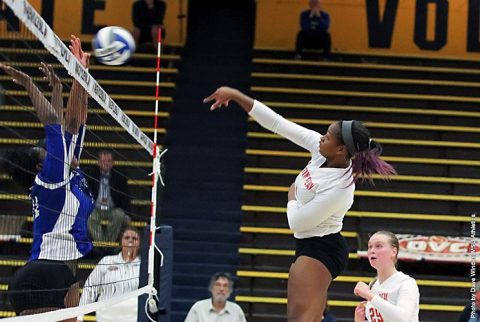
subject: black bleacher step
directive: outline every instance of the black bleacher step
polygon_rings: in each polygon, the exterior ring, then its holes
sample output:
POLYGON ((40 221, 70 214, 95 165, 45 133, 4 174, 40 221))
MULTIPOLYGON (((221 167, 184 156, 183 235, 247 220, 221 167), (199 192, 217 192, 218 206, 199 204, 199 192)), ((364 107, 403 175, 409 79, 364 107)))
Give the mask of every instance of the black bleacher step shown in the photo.
POLYGON ((176 231, 174 227, 175 235, 174 247, 175 251, 184 252, 204 252, 210 249, 214 249, 219 252, 223 253, 232 252, 236 252, 236 246, 231 244, 219 242, 215 241, 212 237, 212 241, 193 240, 189 241, 178 239, 176 231))
POLYGON ((232 265, 236 265, 238 262, 238 254, 229 252, 217 252, 213 249, 211 253, 204 251, 175 251, 174 257, 175 263, 190 263, 195 266, 199 263, 219 264, 232 265))
POLYGON ((199 299, 208 298, 210 294, 209 295, 208 289, 208 285, 188 285, 184 286, 174 285, 173 288, 172 296, 173 298, 177 298, 185 294, 189 294, 189 297, 190 295, 192 299, 199 299))
POLYGON ((205 289, 208 288, 208 282, 213 274, 214 272, 210 274, 197 274, 195 275, 182 273, 174 272, 173 277, 173 284, 176 286, 189 286, 193 285, 197 286, 201 286, 205 289), (205 284, 205 281, 207 281, 207 284, 205 284))
MULTIPOLYGON (((175 240, 186 242, 212 242, 221 244, 225 244, 226 247, 230 242, 230 245, 237 244, 241 237, 241 233, 239 232, 226 231, 204 230, 200 230, 193 227, 188 230, 175 229, 175 240)), ((214 245, 204 245, 207 246, 216 246, 214 245)))
MULTIPOLYGON (((143 111, 152 110, 155 105, 155 95, 144 96, 128 95, 118 96, 118 94, 111 94, 112 98, 122 110, 127 108, 131 110, 139 111, 143 111)), ((28 96, 24 95, 18 96, 14 96, 7 95, 5 98, 5 105, 19 105, 28 106, 32 104, 28 96)), ((170 100, 170 98, 163 99, 159 103, 159 110, 168 110, 173 102, 169 101, 164 100, 170 100)), ((98 108, 99 106, 92 102, 94 108, 98 108)))
POLYGON ((392 97, 380 96, 374 92, 367 95, 362 94, 346 95, 346 92, 330 92, 320 93, 316 95, 308 95, 304 93, 292 94, 294 93, 286 93, 284 89, 280 88, 275 88, 280 92, 252 91, 252 95, 261 101, 287 101, 308 104, 318 104, 320 101, 322 104, 337 105, 366 106, 380 106, 385 107, 390 106, 408 108, 418 108, 422 109, 431 108, 439 108, 453 110, 467 110, 472 109, 472 101, 476 102, 479 98, 471 98, 467 100, 448 97, 437 96, 433 99, 429 97, 418 96, 410 98, 399 96, 390 96, 392 97))
MULTIPOLYGON (((109 114, 89 113, 87 121, 88 131, 97 131, 92 126, 113 127, 112 131, 98 131, 100 133, 111 132, 118 132, 123 135, 125 131, 109 114)), ((39 125, 41 124, 35 112, 31 111, 14 111, 10 112, 5 112, 1 113, 1 122, 20 122, 35 123, 39 125)), ((154 120, 153 116, 133 115, 126 113, 136 125, 149 131, 153 131, 154 120)), ((168 123, 168 117, 160 117, 158 120, 158 127, 161 135, 168 123)), ((27 127, 28 131, 33 127, 27 127)), ((151 135, 151 133, 146 133, 147 135, 151 135)), ((4 130, 2 126, 0 130, 4 130)))
POLYGON ((255 255, 245 254, 240 254, 240 266, 244 267, 248 266, 252 269, 258 269, 258 267, 270 265, 276 267, 284 269, 282 270, 288 269, 294 260, 294 256, 287 256, 269 255, 259 254, 255 255))
MULTIPOLYGON (((250 234, 242 233, 243 239, 239 247, 254 248, 263 248, 267 244, 269 248, 280 249, 295 249, 295 241, 293 237, 293 233, 288 235, 261 234, 250 234)), ((348 238, 346 239, 350 249, 357 249, 357 242, 356 238, 348 238)), ((280 219, 280 224, 284 223, 280 219)), ((284 220, 286 221, 286 217, 284 220)))
MULTIPOLYGON (((211 209, 211 203, 203 202, 198 198, 200 200, 193 200, 193 196, 187 196, 182 200, 177 202, 167 199, 169 191, 165 191, 165 197, 162 206, 162 213, 161 217, 166 219, 175 218, 183 218, 189 220, 202 220, 204 219, 222 222, 241 222, 242 213, 240 209, 240 200, 238 204, 238 211, 225 210, 227 209, 231 209, 232 200, 222 200, 220 197, 216 205, 216 209, 211 209)), ((197 195, 195 195, 195 199, 197 199, 197 195)))
MULTIPOLYGON (((127 66, 108 67, 103 65, 99 65, 97 66, 92 66, 89 71, 93 78, 98 80, 102 79, 111 80, 119 80, 126 81, 131 80, 156 82, 156 68, 143 68, 127 66)), ((44 74, 37 68, 41 65, 39 61, 34 63, 12 63, 13 67, 22 71, 32 77, 44 77, 44 74)), ((172 82, 175 78, 178 72, 176 69, 165 69, 160 76, 160 82, 172 82)), ((53 67, 56 74, 61 78, 71 78, 67 70, 57 63, 53 67)))
POLYGON ((184 322, 185 320, 186 315, 188 311, 173 311, 172 309, 170 317, 171 318, 171 322, 184 322))
MULTIPOLYGON (((449 305, 462 305, 462 299, 467 298, 468 289, 456 287, 428 286, 423 286, 419 285, 419 289, 422 303, 442 304, 449 305), (438 298, 438 294, 444 294, 448 292, 448 297, 438 298)), ((352 300, 351 296, 353 292, 356 282, 351 282, 347 283, 343 282, 335 282, 334 280, 329 289, 329 293, 330 297, 340 300, 343 299, 348 300, 352 300)), ((452 277, 446 276, 445 279, 448 280, 452 277)), ((420 277, 416 277, 417 281, 420 277)))
MULTIPOLYGON (((384 141, 378 140, 383 148, 383 155, 393 156, 414 157, 452 159, 480 159, 480 148, 477 142, 470 143, 466 142, 446 141, 439 141, 437 145, 434 141, 422 142, 418 142, 418 145, 415 144, 417 140, 412 140, 412 144, 408 144, 404 141, 384 141), (465 143, 465 147, 460 146, 465 143)), ((248 143, 248 149, 291 151, 301 152, 305 153, 305 151, 293 145, 293 143, 283 139, 250 139, 248 143)), ((305 155, 306 160, 309 156, 305 155)))
POLYGON ((286 77, 275 77, 276 73, 271 73, 271 77, 256 77, 253 74, 253 81, 252 86, 276 87, 306 89, 331 90, 343 91, 389 93, 408 94, 441 95, 461 96, 470 97, 478 97, 478 87, 470 86, 454 86, 448 83, 443 86, 426 83, 412 84, 405 83, 401 84, 397 84, 389 81, 390 78, 381 78, 382 83, 363 81, 344 81, 339 75, 338 79, 309 79, 307 74, 294 74, 300 77, 288 79, 288 74, 279 74, 286 77), (302 80, 301 75, 306 75, 302 80))
MULTIPOLYGON (((378 205, 381 204, 383 205, 382 211, 392 212, 396 212, 400 209, 404 212, 409 212, 413 213, 418 212, 418 209, 428 209, 430 213, 445 214, 465 213, 463 212, 471 213, 478 208, 478 198, 473 194, 466 197, 472 197, 471 201, 466 202, 455 199, 453 200, 442 200, 441 197, 429 196, 425 196, 433 199, 427 199, 420 196, 418 198, 415 194, 410 197, 408 195, 396 197, 397 195, 393 198, 387 194, 380 196, 373 195, 369 196, 361 196, 357 194, 355 197, 354 209, 360 209, 364 211, 378 211, 378 205)), ((265 204, 267 200, 270 205, 275 205, 283 208, 285 204, 286 193, 260 191, 244 192, 244 202, 247 204, 265 204)))
POLYGON ((478 210, 478 203, 449 201, 427 200, 392 199, 380 198, 370 197, 372 198, 355 198, 355 202, 352 209, 366 211, 378 211, 378 205, 382 204, 382 211, 389 212, 397 212, 400 210, 403 212, 415 213, 420 209, 425 209, 432 213, 451 215, 459 214, 468 215, 478 210))
MULTIPOLYGON (((15 48, 7 52, 0 49, 0 59, 8 64, 9 61, 22 62, 29 62, 34 63, 45 62, 49 64, 58 64, 59 62, 56 57, 45 51, 39 52, 34 49, 29 52, 24 52, 24 49, 18 49, 22 52, 14 52, 15 48)), ((156 68, 157 63, 155 56, 148 56, 146 57, 137 55, 132 57, 125 65, 127 66, 156 68)), ((180 60, 172 59, 165 57, 161 61, 161 68, 178 68, 180 64, 180 60)), ((90 66, 101 65, 95 58, 91 58, 90 62, 90 66)), ((118 66, 118 68, 122 68, 122 66, 118 66)))
MULTIPOLYGON (((455 132, 453 127, 447 128, 429 129, 428 127, 434 124, 418 124, 419 128, 413 128, 407 129, 402 127, 411 125, 411 123, 405 123, 394 120, 387 122, 373 122, 368 119, 364 120, 365 125, 370 132, 372 137, 386 139, 390 138, 395 139, 423 140, 444 141, 475 142, 480 142, 477 127, 461 127, 455 132), (372 122, 372 126, 368 123, 372 122)), ((326 133, 329 125, 337 120, 336 119, 330 120, 323 118, 310 118, 293 118, 298 124, 322 134, 326 133), (317 121, 326 123, 328 124, 307 124, 307 122, 317 121)), ((249 122, 249 131, 250 135, 257 134, 270 136, 271 132, 265 129, 256 122, 249 122)), ((251 137, 250 140, 255 139, 268 140, 265 138, 257 138, 251 137)), ((277 138, 269 140, 285 140, 277 138)), ((282 113, 282 111, 277 110, 277 112, 282 113)))
MULTIPOLYGON (((328 61, 339 62, 364 63, 377 64, 384 64, 414 66, 429 66, 438 67, 461 68, 480 68, 480 63, 476 60, 464 59, 451 59, 440 57, 432 57, 413 55, 382 55, 366 53, 333 52, 328 61)), ((254 54, 254 58, 282 59, 293 60, 294 54, 292 51, 286 51, 259 49, 255 49, 254 54)), ((318 50, 305 50, 302 61, 322 61, 323 58, 318 50)))
MULTIPOLYGON (((439 177, 435 176, 418 176, 418 179, 413 178, 408 180, 398 180, 395 178, 402 178, 409 173, 401 172, 400 177, 393 176, 390 180, 386 181, 379 179, 374 179, 374 186, 368 182, 363 183, 360 179, 356 185, 356 189, 367 190, 407 192, 427 193, 436 194, 473 195, 480 194, 480 181, 474 184, 462 183, 462 178, 458 178, 459 182, 437 182, 421 181, 424 179, 435 179, 439 177)), ((288 187, 294 180, 291 175, 287 175, 281 176, 277 174, 247 174, 245 183, 255 185, 271 185, 277 187, 288 187)), ((469 178, 465 178, 467 181, 469 178)), ((395 168, 399 171, 397 167, 395 168)))
MULTIPOLYGON (((24 49, 27 48, 40 49, 44 49, 43 45, 38 39, 30 38, 26 38, 22 35, 18 35, 21 37, 13 38, 0 38, 0 46, 8 48, 20 48, 24 49)), ((172 53, 180 54, 183 50, 182 46, 167 44, 162 44, 162 53, 167 54, 174 54, 172 53)), ((92 45, 91 41, 82 41, 82 47, 84 51, 92 51, 92 45)), ((61 39, 67 47, 70 43, 69 37, 61 39)), ((140 49, 136 52, 145 52, 144 50, 140 49)), ((93 40, 93 34, 91 39, 93 40)))
POLYGON ((242 214, 240 210, 240 202, 239 205, 238 210, 230 210, 229 206, 231 206, 231 201, 219 201, 216 205, 216 209, 211 209, 211 203, 205 202, 202 203, 201 200, 194 200, 197 202, 197 207, 193 207, 193 196, 188 196, 180 201, 174 201, 169 198, 170 191, 166 190, 164 196, 162 207, 162 213, 161 218, 168 220, 178 218, 189 220, 207 220, 223 222, 240 222, 241 220, 242 214))
MULTIPOLYGON (((189 219, 185 218, 177 217, 176 213, 170 212, 171 218, 160 218, 163 224, 169 225, 175 228, 175 234, 177 230, 182 230, 190 228, 195 227, 195 229, 207 230, 218 231, 223 231, 231 228, 231 222, 228 218, 228 214, 226 217, 209 220, 208 219, 202 220, 189 219)), ((210 211, 205 211, 206 213, 210 211)), ((181 214, 178 215, 181 216, 181 214)))
POLYGON ((377 65, 373 68, 368 64, 350 64, 346 65, 341 63, 329 62, 308 62, 307 64, 292 62, 288 62, 288 64, 269 63, 267 64, 253 61, 253 72, 272 73, 285 73, 342 76, 365 77, 394 78, 405 79, 442 80, 455 81, 478 82, 480 79, 480 73, 469 73, 468 70, 451 69, 447 72, 437 72, 427 71, 420 69, 392 66, 394 67, 389 69, 390 65, 377 65))
POLYGON ((191 307, 198 299, 193 299, 173 298, 172 296, 171 306, 171 310, 172 312, 176 312, 175 316, 172 316, 172 322, 175 321, 184 321, 187 314, 191 307))
POLYGON ((223 262, 219 264, 217 263, 207 263, 203 262, 203 263, 199 262, 194 265, 190 262, 181 261, 183 262, 175 262, 175 274, 179 273, 180 274, 188 274, 192 276, 201 276, 212 275, 216 272, 227 272, 234 273, 237 269, 236 265, 231 265, 223 262))
MULTIPOLYGON (((394 162, 390 161, 389 163, 393 165, 399 174, 413 175, 438 176, 466 177, 478 178, 477 166, 440 164, 433 164, 419 160, 418 162, 394 162)), ((251 155, 247 155, 247 167, 256 167, 267 168, 278 164, 285 168, 296 169, 303 169, 308 162, 308 158, 304 157, 290 157, 261 155, 263 156, 249 154, 251 155)), ((281 179, 276 179, 271 184, 275 184, 281 179)), ((394 157, 384 153, 383 156, 390 157, 394 157)), ((296 176, 292 175, 291 177, 293 182, 296 176)), ((444 156, 438 159, 441 160, 446 159, 444 156)))
MULTIPOLYGON (((437 115, 429 111, 437 111, 448 110, 437 105, 433 108, 426 107, 422 109, 415 107, 412 109, 407 110, 393 104, 389 104, 386 106, 381 106, 377 104, 371 106, 365 105, 320 105, 322 100, 317 100, 312 107, 318 106, 318 108, 301 108, 301 106, 294 107, 296 101, 283 101, 281 102, 275 102, 271 104, 271 108, 286 118, 299 118, 317 120, 317 119, 328 120, 349 120, 353 119, 368 122, 383 122, 411 124, 423 124, 461 126, 476 126, 478 122, 478 117, 471 117, 471 115, 462 116, 460 113, 455 114, 455 108, 447 116, 437 115), (278 107, 279 103, 284 103, 293 104, 292 108, 278 107), (357 110, 357 108, 374 108, 370 111, 357 110), (419 111, 424 114, 415 113, 414 114, 409 111, 419 111), (403 111, 405 113, 398 113, 403 111), (320 107, 325 106, 325 108, 320 107)), ((323 134, 328 126, 309 125, 305 127, 316 130, 323 134)), ((476 116, 474 107, 471 107, 461 111, 474 113, 476 116)), ((371 128, 371 130, 374 135, 378 129, 371 128)), ((251 121, 249 126, 254 126, 255 122, 251 121)))

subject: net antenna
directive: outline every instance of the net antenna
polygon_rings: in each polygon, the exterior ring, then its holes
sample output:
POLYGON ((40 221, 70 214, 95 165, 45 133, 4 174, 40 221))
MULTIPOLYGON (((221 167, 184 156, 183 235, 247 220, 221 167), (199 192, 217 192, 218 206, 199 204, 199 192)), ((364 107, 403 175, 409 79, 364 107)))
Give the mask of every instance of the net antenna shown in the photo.
MULTIPOLYGON (((117 104, 98 83, 73 55, 68 48, 27 0, 2 0, 25 26, 64 67, 70 76, 77 80, 92 98, 101 106, 142 146, 146 149, 153 159, 152 166, 152 186, 151 209, 150 240, 148 262, 148 284, 134 292, 119 296, 103 301, 79 307, 70 308, 57 311, 35 314, 35 322, 60 320, 85 314, 107 305, 113 305, 121 302, 135 295, 149 294, 149 300, 157 297, 157 291, 153 285, 154 261, 154 253, 156 249, 161 255, 161 265, 163 265, 163 255, 157 245, 155 245, 157 184, 159 179, 163 186, 163 181, 160 170, 161 158, 167 150, 162 151, 157 144, 157 127, 159 95, 160 60, 161 38, 161 30, 159 30, 159 38, 157 58, 157 76, 154 137, 153 141, 127 116, 117 104)), ((3 321, 13 321, 17 322, 26 321, 31 321, 31 316, 4 318, 3 321)))

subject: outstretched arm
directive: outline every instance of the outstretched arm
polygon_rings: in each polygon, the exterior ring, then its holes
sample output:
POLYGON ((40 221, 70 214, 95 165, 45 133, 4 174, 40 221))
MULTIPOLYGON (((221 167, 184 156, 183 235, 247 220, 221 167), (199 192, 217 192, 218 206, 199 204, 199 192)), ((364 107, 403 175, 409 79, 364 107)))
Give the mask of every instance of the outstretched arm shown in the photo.
POLYGON ((54 71, 52 65, 41 62, 41 66, 39 68, 42 73, 45 74, 45 78, 48 80, 49 84, 52 88, 52 93, 51 104, 53 108, 57 114, 59 121, 59 123, 63 125, 63 99, 62 94, 63 90, 63 86, 59 77, 54 71))
MULTIPOLYGON (((67 104, 67 108, 65 116, 65 123, 67 132, 74 134, 78 133, 80 126, 86 124, 88 112, 88 95, 85 89, 74 79, 67 104)), ((89 62, 90 54, 83 51, 81 47, 81 43, 79 38, 72 35, 70 49, 74 55, 85 68, 88 68, 89 62)))
POLYGON ((225 87, 221 87, 208 97, 204 99, 204 103, 214 101, 210 109, 214 110, 223 106, 228 106, 230 101, 232 100, 239 104, 242 108, 262 126, 267 129, 273 132, 281 135, 296 144, 309 151, 313 154, 318 152, 319 141, 321 136, 319 133, 308 129, 284 118, 259 101, 255 101, 250 97, 233 88, 225 87))
POLYGON ((55 124, 59 123, 59 119, 56 112, 50 103, 43 94, 33 82, 30 76, 10 66, 0 63, 0 67, 6 73, 12 77, 13 82, 22 86, 25 88, 32 102, 34 108, 40 121, 45 125, 55 124))
POLYGON ((253 107, 254 101, 252 98, 233 88, 227 87, 220 87, 212 94, 203 100, 204 104, 209 102, 214 101, 209 110, 214 110, 220 108, 224 106, 227 107, 230 101, 232 100, 239 104, 248 114, 253 107))

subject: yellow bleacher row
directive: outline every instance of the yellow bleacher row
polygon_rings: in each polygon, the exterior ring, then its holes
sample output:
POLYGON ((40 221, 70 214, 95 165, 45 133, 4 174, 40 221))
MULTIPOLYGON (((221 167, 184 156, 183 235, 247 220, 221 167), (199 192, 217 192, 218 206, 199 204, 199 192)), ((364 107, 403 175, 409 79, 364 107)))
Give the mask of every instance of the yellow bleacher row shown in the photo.
MULTIPOLYGON (((122 66, 122 73, 126 73, 130 72, 135 73, 149 73, 151 74, 156 72, 156 68, 152 67, 144 67, 122 66)), ((36 68, 40 66, 40 62, 36 63, 28 62, 16 62, 10 61, 12 62, 6 62, 7 64, 17 68, 36 68)), ((118 73, 118 68, 114 66, 100 65, 93 65, 89 67, 89 71, 117 71, 118 73)), ((178 69, 174 68, 162 68, 161 71, 162 74, 174 75, 178 74, 178 69)), ((53 68, 61 69, 65 68, 59 62, 51 64, 53 68)))
MULTIPOLYGON (((97 79, 97 81, 100 85, 117 86, 143 87, 149 87, 147 86, 155 87, 156 83, 152 81, 137 81, 139 80, 133 81, 117 80, 101 79, 97 79)), ((160 88, 166 88, 175 89, 175 82, 160 82, 159 84, 160 88)), ((32 77, 32 81, 39 83, 48 83, 48 80, 43 77, 32 77)), ((73 78, 59 78, 63 84, 69 84, 73 82, 73 78)), ((0 81, 10 81, 12 77, 5 75, 0 75, 0 81)))
POLYGON ((441 109, 408 108, 401 107, 363 106, 340 105, 332 104, 295 103, 290 102, 262 101, 270 107, 278 108, 293 109, 318 110, 351 112, 372 113, 377 113, 418 115, 437 116, 460 117, 480 118, 480 112, 473 111, 469 111, 441 109))
MULTIPOLYGON (((4 47, 0 47, 0 53, 21 54, 33 54, 41 56, 51 56, 50 52, 45 49, 25 48, 16 48, 4 47)), ((157 56, 155 54, 141 53, 136 53, 131 57, 135 58, 139 58, 156 59, 157 56)), ((161 59, 165 60, 180 61, 180 55, 170 54, 162 54, 161 59)))
POLYGON ((472 68, 455 68, 445 67, 423 66, 402 65, 390 64, 351 63, 347 62, 319 61, 301 61, 286 59, 255 58, 254 58, 252 63, 262 65, 275 65, 282 66, 280 65, 319 67, 330 67, 334 68, 375 70, 388 71, 404 71, 430 73, 453 74, 480 75, 480 70, 472 68))
POLYGON ((435 86, 471 88, 480 88, 480 83, 476 82, 455 81, 437 80, 412 79, 398 78, 372 77, 341 76, 304 74, 288 73, 277 73, 253 72, 251 74, 252 78, 265 79, 297 80, 306 81, 338 82, 345 83, 350 82, 361 83, 384 84, 412 85, 435 86))
MULTIPOLYGON (((388 198, 403 199, 426 200, 441 201, 480 203, 480 196, 452 195, 437 194, 417 193, 395 192, 378 191, 356 190, 354 196, 361 197, 388 198)), ((260 185, 244 184, 244 190, 247 191, 273 192, 288 193, 288 187, 284 186, 274 186, 260 185)), ((26 200, 29 198, 25 195, 17 194, 10 194, 0 193, 0 200, 26 200)), ((149 200, 133 200, 131 203, 139 205, 148 204, 149 200)))
MULTIPOLYGON (((398 145, 421 146, 457 148, 461 148, 480 149, 480 143, 474 142, 445 141, 429 140, 396 139, 387 138, 373 138, 382 144, 387 145, 398 145)), ((33 128, 41 128, 41 124, 36 122, 12 122, 2 121, 3 126, 18 127, 28 128, 30 126, 33 128)), ((285 139, 280 136, 272 133, 254 132, 248 132, 247 134, 249 138, 285 139)), ((0 138, 2 144, 31 144, 28 139, 16 139, 0 138)), ((283 156, 290 156, 309 157, 309 152, 294 152, 294 154, 290 154, 289 151, 279 151, 279 153, 283 153, 283 156)), ((121 127, 113 126, 102 131, 110 130, 111 131, 123 131, 121 127)), ((131 145, 131 149, 138 149, 143 148, 138 143, 138 146, 131 145)), ((165 128, 160 130, 165 134, 165 128)), ((152 129, 148 129, 147 132, 153 131, 152 129)), ((129 148, 127 147, 118 147, 121 148, 129 148)), ((104 144, 111 144, 109 143, 101 143, 104 144)), ((252 149, 247 149, 248 151, 252 149)))
POLYGON ((345 97, 352 97, 373 98, 377 99, 381 98, 396 99, 414 100, 427 101, 463 102, 466 103, 480 103, 480 98, 476 97, 461 96, 441 95, 415 94, 393 93, 374 92, 354 91, 328 90, 315 89, 295 88, 273 87, 257 86, 253 86, 249 89, 254 93, 276 93, 287 94, 310 95, 338 96, 345 97))
MULTIPOLYGON (((473 202, 475 203, 480 202, 480 196, 451 195, 437 194, 415 193, 393 192, 375 191, 355 190, 355 196, 360 197, 394 198, 399 199, 433 200, 440 201, 465 202, 473 202)), ((289 187, 284 186, 260 185, 248 184, 244 184, 244 190, 247 191, 276 192, 287 193, 289 188, 289 187)))
MULTIPOLYGON (((397 145, 420 146, 440 147, 455 148, 465 148, 480 149, 480 143, 474 142, 445 141, 433 140, 423 140, 403 139, 381 138, 377 138, 373 137, 371 138, 384 145, 397 145)), ((285 138, 277 134, 272 133, 258 132, 248 132, 247 135, 250 138, 275 139, 280 139, 284 140, 285 138)))

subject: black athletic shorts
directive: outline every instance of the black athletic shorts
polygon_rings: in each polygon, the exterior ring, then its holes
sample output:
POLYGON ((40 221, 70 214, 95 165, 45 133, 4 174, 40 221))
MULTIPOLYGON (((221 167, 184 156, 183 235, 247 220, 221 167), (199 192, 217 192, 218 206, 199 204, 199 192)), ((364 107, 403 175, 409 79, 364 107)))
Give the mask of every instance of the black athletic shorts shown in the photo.
POLYGON ((35 260, 28 263, 18 270, 14 275, 10 281, 8 291, 8 297, 17 315, 26 310, 49 307, 60 308, 65 308, 64 299, 71 285, 77 282, 71 270, 64 262, 47 260, 35 260))
POLYGON ((302 239, 296 239, 296 245, 295 260, 300 256, 307 256, 316 259, 325 265, 331 274, 333 279, 340 275, 347 265, 348 261, 348 254, 349 252, 347 243, 344 237, 339 233, 332 234, 319 237, 314 237, 302 239))

